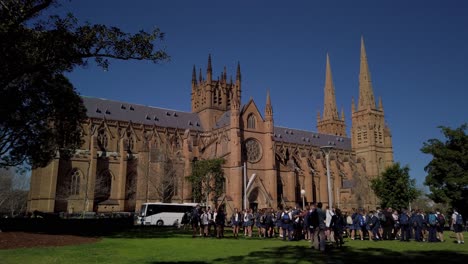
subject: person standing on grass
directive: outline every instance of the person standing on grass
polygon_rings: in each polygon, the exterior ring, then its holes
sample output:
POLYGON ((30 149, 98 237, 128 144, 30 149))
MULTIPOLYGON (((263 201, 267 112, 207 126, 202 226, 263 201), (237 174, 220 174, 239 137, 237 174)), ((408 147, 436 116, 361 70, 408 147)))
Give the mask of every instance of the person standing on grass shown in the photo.
POLYGON ((432 209, 428 215, 428 227, 429 231, 428 242, 438 242, 437 237, 437 232, 436 228, 438 223, 437 221, 437 217, 433 210, 432 209))
POLYGON ((422 211, 423 210, 419 209, 415 217, 415 219, 413 223, 415 229, 414 238, 416 242, 423 242, 422 232, 423 224, 424 226, 424 221, 422 211))
POLYGON ((410 238, 410 228, 409 223, 410 225, 410 219, 407 213, 407 209, 403 209, 399 217, 400 229, 401 230, 400 241, 405 241, 409 242, 410 238))
POLYGON ((200 211, 200 206, 198 205, 192 210, 191 217, 191 223, 193 232, 193 236, 191 237, 196 237, 197 234, 199 230, 199 222, 200 214, 199 209, 200 211))
POLYGON ((239 229, 241 221, 242 215, 238 212, 238 208, 235 208, 230 220, 231 221, 231 225, 233 230, 233 237, 237 239, 238 237, 239 229))
POLYGON ((446 220, 444 214, 441 213, 439 209, 436 209, 437 221, 438 222, 437 227, 437 234, 439 241, 443 242, 445 241, 443 232, 445 227, 446 220))
POLYGON ((343 239, 343 232, 345 228, 346 224, 346 221, 339 208, 335 208, 335 213, 332 217, 330 224, 330 228, 332 229, 334 236, 334 240, 337 247, 341 247, 344 244, 343 239))
POLYGON ((281 206, 280 205, 277 209, 276 214, 276 224, 278 236, 281 238, 283 237, 282 226, 282 221, 281 217, 283 210, 281 206))
POLYGON ((463 219, 462 215, 458 212, 457 208, 453 208, 454 211, 452 215, 452 228, 456 235, 458 245, 459 244, 464 244, 464 237, 462 232, 463 230, 463 219))
POLYGON ((273 229, 274 223, 273 219, 274 213, 272 208, 266 208, 265 211, 265 237, 267 238, 271 238, 273 233, 273 229))
POLYGON ((200 217, 200 226, 203 231, 203 237, 207 237, 209 236, 208 232, 209 222, 209 216, 208 212, 204 209, 202 209, 202 213, 200 217))
POLYGON ((219 208, 215 217, 215 221, 217 234, 217 238, 219 239, 224 237, 224 229, 225 221, 226 217, 224 212, 222 208, 219 208))
POLYGON ((319 247, 320 251, 325 252, 325 247, 326 243, 325 238, 325 231, 327 228, 326 224, 325 223, 325 219, 327 216, 325 215, 325 211, 322 210, 322 206, 323 206, 321 202, 320 201, 317 205, 317 213, 319 222, 318 225, 317 234, 320 241, 319 242, 319 247))
POLYGON ((289 207, 285 207, 284 211, 281 215, 282 224, 283 236, 283 240, 289 239, 287 240, 292 240, 292 233, 293 229, 292 224, 292 214, 289 207))
POLYGON ((315 246, 318 245, 318 238, 315 234, 315 230, 318 229, 319 223, 319 221, 315 203, 311 203, 308 215, 309 230, 310 234, 311 248, 319 249, 315 246))

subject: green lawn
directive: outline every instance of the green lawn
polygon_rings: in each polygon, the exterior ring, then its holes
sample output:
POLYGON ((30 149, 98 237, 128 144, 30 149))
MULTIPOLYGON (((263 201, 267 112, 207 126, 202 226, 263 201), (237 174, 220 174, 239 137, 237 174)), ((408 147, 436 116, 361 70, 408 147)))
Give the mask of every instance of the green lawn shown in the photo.
POLYGON ((398 264, 403 263, 423 263, 427 264, 446 263, 461 263, 468 260, 468 244, 459 245, 453 242, 453 233, 449 231, 445 234, 447 241, 443 243, 425 243, 390 241, 377 242, 369 241, 347 241, 343 249, 332 249, 325 255, 309 248, 310 244, 304 241, 292 242, 277 239, 241 238, 234 240, 228 232, 226 239, 202 238, 192 238, 189 232, 167 229, 137 229, 110 236, 104 237, 100 242, 93 244, 60 247, 5 250, 0 250, 0 263, 4 264, 11 263, 133 263, 141 264, 146 263, 289 263, 370 263, 374 262, 398 264))

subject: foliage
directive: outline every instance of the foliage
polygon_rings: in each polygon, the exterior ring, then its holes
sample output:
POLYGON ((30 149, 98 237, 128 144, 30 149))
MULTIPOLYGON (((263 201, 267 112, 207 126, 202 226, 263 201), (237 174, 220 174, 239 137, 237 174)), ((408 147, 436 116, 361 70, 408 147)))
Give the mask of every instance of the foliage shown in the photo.
POLYGON ((27 185, 28 179, 25 174, 20 171, 15 171, 11 169, 0 169, 0 214, 2 213, 7 214, 11 216, 15 216, 25 211, 27 204, 28 193, 27 189, 27 185))
POLYGON ((415 185, 415 179, 410 179, 409 170, 410 170, 408 166, 401 167, 400 163, 396 163, 389 167, 377 178, 371 180, 371 187, 380 200, 382 209, 383 208, 391 207, 397 209, 407 208, 410 202, 416 199, 419 193, 415 185))
POLYGON ((448 204, 442 203, 436 203, 431 199, 428 197, 423 188, 419 188, 418 191, 419 195, 418 196, 415 200, 411 202, 411 207, 414 209, 420 209, 424 212, 429 212, 433 210, 438 211, 442 213, 447 216, 451 215, 448 204))
POLYGON ((436 202, 448 203, 452 206, 461 209, 468 208, 468 136, 466 132, 468 128, 468 124, 466 123, 455 129, 442 126, 439 127, 442 131, 445 137, 445 142, 438 139, 429 139, 423 146, 421 150, 423 153, 432 155, 433 158, 425 168, 427 175, 425 181, 425 185, 429 186, 430 192, 429 197, 436 202))
POLYGON ((192 191, 193 199, 197 202, 202 202, 202 200, 208 201, 210 197, 212 197, 212 201, 215 205, 217 200, 222 194, 225 180, 224 172, 222 168, 222 164, 224 163, 224 159, 211 159, 209 160, 201 160, 193 162, 192 173, 187 179, 192 183, 192 191))
POLYGON ((79 66, 86 66, 92 57, 101 68, 108 69, 110 59, 133 60, 148 60, 155 63, 169 59, 168 55, 155 43, 163 40, 164 34, 157 28, 149 32, 141 31, 135 34, 123 33, 119 28, 96 24, 78 25, 77 19, 71 14, 62 17, 55 15, 44 17, 49 8, 57 5, 56 0, 9 0, 0 2, 0 70, 0 138, 0 166, 14 166, 25 163, 37 167, 42 167, 48 164, 59 151, 62 156, 68 156, 81 146, 81 124, 86 117, 86 110, 80 97, 64 74, 79 66))

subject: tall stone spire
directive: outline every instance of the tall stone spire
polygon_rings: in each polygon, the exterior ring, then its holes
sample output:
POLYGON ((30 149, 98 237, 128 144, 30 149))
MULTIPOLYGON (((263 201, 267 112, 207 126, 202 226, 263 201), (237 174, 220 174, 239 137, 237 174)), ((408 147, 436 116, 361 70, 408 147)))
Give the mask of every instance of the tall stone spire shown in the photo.
POLYGON ((361 37, 361 51, 360 64, 359 87, 359 92, 358 111, 369 108, 374 109, 376 108, 375 103, 374 95, 372 86, 370 70, 369 69, 363 37, 361 37))
POLYGON ((236 81, 239 81, 240 83, 241 79, 241 73, 240 66, 240 62, 238 62, 236 74, 236 81))
POLYGON ((267 91, 266 103, 265 108, 265 118, 267 121, 271 121, 272 120, 273 112, 272 106, 271 104, 270 93, 268 89, 267 91))
POLYGON ((212 79, 212 67, 211 58, 211 54, 209 54, 208 60, 207 71, 207 75, 206 77, 208 82, 211 83, 212 79))
POLYGON ((332 77, 332 73, 328 54, 327 52, 326 61, 326 73, 324 91, 324 109, 323 116, 322 120, 335 120, 339 119, 338 117, 338 113, 336 105, 335 91, 332 77))
POLYGON ((196 72, 196 68, 194 64, 192 74, 192 84, 196 84, 197 83, 196 72))
POLYGON ((346 131, 344 119, 339 118, 336 104, 335 91, 333 82, 329 56, 327 52, 326 61, 326 71, 324 91, 324 109, 322 118, 320 118, 320 113, 318 113, 317 118, 317 128, 318 132, 328 134, 342 136, 346 136, 346 131))

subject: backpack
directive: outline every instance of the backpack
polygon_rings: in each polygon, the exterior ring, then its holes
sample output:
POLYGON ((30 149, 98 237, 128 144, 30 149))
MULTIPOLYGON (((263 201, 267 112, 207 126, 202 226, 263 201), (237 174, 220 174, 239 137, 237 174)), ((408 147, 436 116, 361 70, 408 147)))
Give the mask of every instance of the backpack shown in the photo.
POLYGON ((456 224, 461 225, 463 224, 463 219, 461 214, 459 213, 458 212, 456 220, 456 224))
POLYGON ((406 213, 402 213, 401 215, 400 213, 400 224, 403 225, 408 225, 409 221, 408 215, 406 213))
POLYGON ((284 214, 283 212, 282 218, 282 222, 286 224, 289 224, 291 220, 289 214, 290 213, 285 212, 284 214))
POLYGON ((365 220, 363 216, 359 214, 358 216, 359 224, 361 227, 365 226, 366 224, 365 220))
POLYGON ((431 213, 428 218, 429 225, 434 226, 437 224, 437 220, 436 215, 431 213))
POLYGON ((443 214, 438 214, 437 219, 438 222, 440 226, 443 226, 441 227, 445 226, 445 216, 444 218, 443 214))

